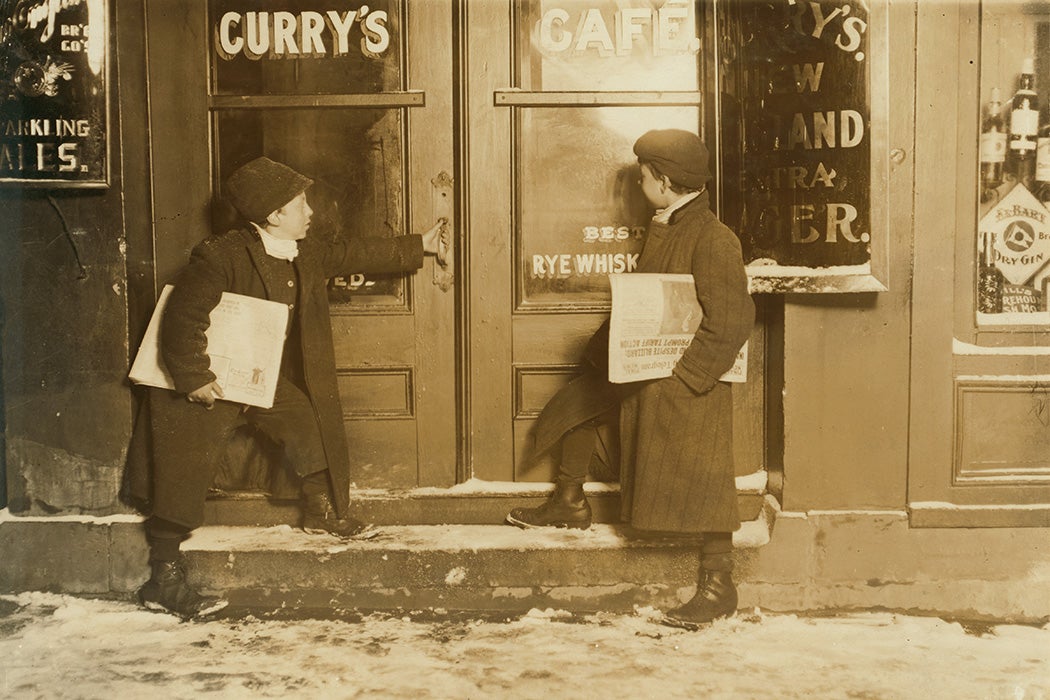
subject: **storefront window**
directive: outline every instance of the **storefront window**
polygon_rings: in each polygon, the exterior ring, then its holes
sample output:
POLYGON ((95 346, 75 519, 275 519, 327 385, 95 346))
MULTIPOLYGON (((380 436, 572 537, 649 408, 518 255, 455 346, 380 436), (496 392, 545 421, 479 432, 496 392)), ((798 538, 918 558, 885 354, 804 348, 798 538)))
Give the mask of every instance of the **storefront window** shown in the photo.
POLYGON ((213 31, 212 95, 294 95, 372 93, 399 90, 402 81, 399 2, 389 1, 361 3, 331 3, 331 9, 312 0, 211 0, 209 7, 209 26, 213 31))
POLYGON ((1050 106, 1050 8, 1046 4, 1012 1, 982 3, 980 91, 982 102, 979 144, 979 207, 975 253, 977 264, 975 304, 978 326, 1050 325, 1050 106))
POLYGON ((697 85, 698 55, 701 45, 694 2, 687 0, 617 2, 609 0, 537 0, 518 4, 518 20, 521 33, 519 63, 519 87, 532 91, 556 91, 695 90, 697 85))
POLYGON ((497 102, 515 109, 516 309, 525 310, 605 308, 609 302, 608 274, 635 270, 650 212, 641 192, 632 144, 646 131, 656 128, 679 128, 703 135, 701 76, 703 33, 698 13, 705 6, 688 0, 520 0, 516 5, 517 38, 515 87, 496 95, 497 102))
POLYGON ((651 127, 678 128, 695 131, 700 117, 696 107, 606 107, 598 108, 526 108, 520 110, 521 129, 518 179, 520 306, 603 303, 609 300, 608 274, 633 271, 642 248, 642 236, 651 215, 637 182, 639 173, 632 149, 635 140, 651 127))
MULTIPOLYGON (((769 282, 769 291, 835 291, 832 284, 813 281, 841 276, 870 274, 874 239, 871 215, 872 154, 871 77, 873 38, 880 38, 867 11, 867 4, 829 0, 801 3, 781 0, 765 2, 726 3, 727 14, 722 39, 724 65, 720 84, 730 106, 739 98, 742 147, 739 188, 744 200, 739 220, 729 222, 741 235, 746 261, 753 275, 810 278, 797 284, 769 282)), ((722 120, 732 121, 727 109, 722 120)))
MULTIPOLYGON (((403 150, 402 110, 348 109, 344 110, 272 109, 230 110, 215 111, 215 134, 216 172, 221 181, 242 164, 261 155, 283 162, 313 178, 315 183, 306 194, 314 211, 310 235, 335 239, 362 236, 395 236, 404 233, 403 150)), ((329 281, 329 299, 334 303, 401 306, 406 301, 404 276, 353 275, 329 281)))

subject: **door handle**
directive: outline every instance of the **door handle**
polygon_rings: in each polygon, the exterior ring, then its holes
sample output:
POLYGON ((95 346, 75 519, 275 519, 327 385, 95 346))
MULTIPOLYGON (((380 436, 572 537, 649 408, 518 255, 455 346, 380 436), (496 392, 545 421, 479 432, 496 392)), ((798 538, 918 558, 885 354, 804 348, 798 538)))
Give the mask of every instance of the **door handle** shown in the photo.
POLYGON ((431 180, 432 210, 433 218, 443 220, 443 224, 436 258, 437 262, 433 269, 433 284, 445 292, 449 291, 454 283, 454 254, 453 239, 456 231, 453 215, 453 191, 454 181, 447 171, 442 171, 431 180))

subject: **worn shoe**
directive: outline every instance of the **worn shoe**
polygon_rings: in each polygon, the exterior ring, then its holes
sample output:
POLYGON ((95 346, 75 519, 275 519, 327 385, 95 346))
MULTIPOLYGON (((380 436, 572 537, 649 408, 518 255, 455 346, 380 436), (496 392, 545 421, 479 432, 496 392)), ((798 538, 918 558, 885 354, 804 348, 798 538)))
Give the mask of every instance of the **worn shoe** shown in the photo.
POLYGON ((142 605, 149 609, 171 612, 185 619, 201 617, 214 613, 226 607, 229 602, 219 597, 202 595, 186 583, 184 567, 181 562, 167 561, 156 561, 151 563, 152 572, 151 577, 138 591, 138 596, 142 605))
POLYGON ((303 500, 303 512, 302 529, 309 534, 330 534, 344 538, 367 538, 369 534, 376 531, 369 525, 351 517, 339 517, 335 511, 328 495, 322 493, 305 496, 303 500))
POLYGON ((554 490, 543 504, 534 508, 517 508, 512 510, 505 519, 508 523, 524 528, 550 527, 580 529, 588 529, 592 521, 592 511, 585 497, 582 484, 574 481, 557 480, 554 490))
POLYGON ((694 630, 717 619, 731 616, 737 609, 738 597, 730 571, 704 571, 696 593, 690 600, 683 605, 667 611, 662 622, 667 625, 694 630))

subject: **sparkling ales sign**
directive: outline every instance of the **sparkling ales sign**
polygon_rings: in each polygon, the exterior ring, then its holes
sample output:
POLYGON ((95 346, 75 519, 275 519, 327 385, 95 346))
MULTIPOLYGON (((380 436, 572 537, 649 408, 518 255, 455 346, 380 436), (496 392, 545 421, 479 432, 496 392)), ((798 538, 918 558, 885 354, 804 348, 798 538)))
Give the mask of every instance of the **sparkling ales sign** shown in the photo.
POLYGON ((0 182, 53 187, 108 185, 107 133, 108 123, 107 92, 107 0, 25 0, 3 4, 8 9, 0 17, 0 78, 3 92, 0 113, 0 182))

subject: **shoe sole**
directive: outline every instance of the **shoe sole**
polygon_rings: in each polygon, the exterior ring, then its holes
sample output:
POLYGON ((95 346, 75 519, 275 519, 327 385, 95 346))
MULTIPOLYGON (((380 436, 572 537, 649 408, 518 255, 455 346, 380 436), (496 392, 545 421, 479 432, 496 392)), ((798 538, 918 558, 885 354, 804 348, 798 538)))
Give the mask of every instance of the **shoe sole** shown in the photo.
POLYGON ((220 611, 228 606, 228 601, 224 600, 219 600, 211 606, 198 611, 191 615, 185 615, 172 610, 154 601, 140 601, 145 608, 152 611, 165 613, 177 616, 183 619, 192 619, 204 617, 220 611))
POLYGON ((576 529, 585 530, 590 527, 591 522, 556 522, 543 525, 538 525, 525 522, 508 515, 505 519, 507 523, 514 525, 523 529, 541 529, 545 528, 568 529, 576 529))
POLYGON ((376 538, 382 534, 382 530, 369 526, 363 530, 352 535, 340 535, 321 528, 302 528, 305 533, 313 535, 329 535, 338 539, 345 540, 371 540, 376 538))
POLYGON ((683 620, 666 615, 663 615, 658 621, 661 625, 683 629, 690 631, 697 631, 712 624, 713 622, 724 619, 727 619, 735 615, 735 611, 729 614, 720 616, 708 622, 694 622, 683 620))

